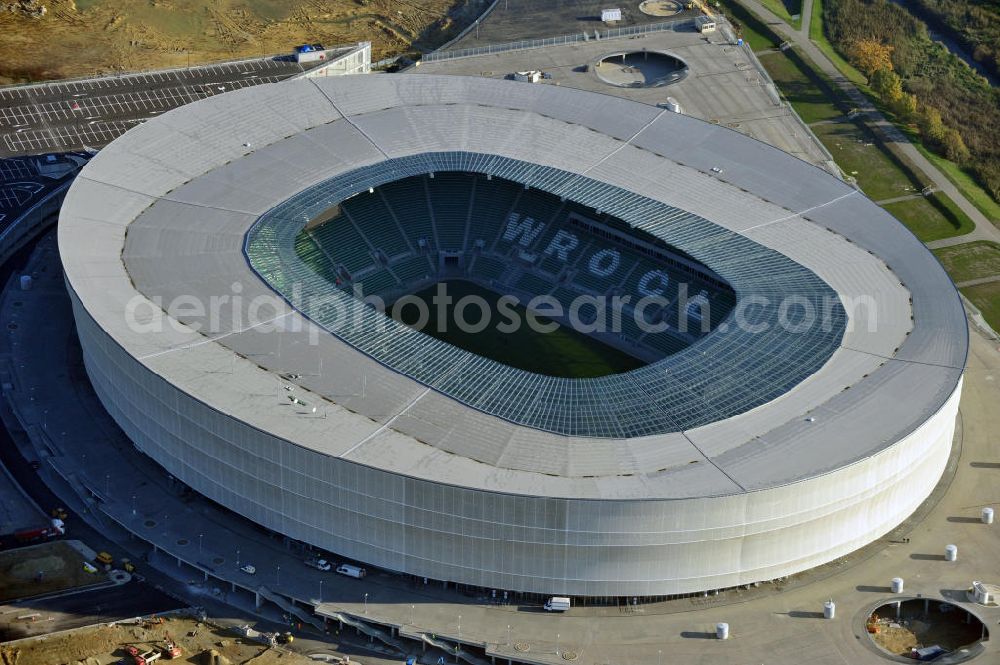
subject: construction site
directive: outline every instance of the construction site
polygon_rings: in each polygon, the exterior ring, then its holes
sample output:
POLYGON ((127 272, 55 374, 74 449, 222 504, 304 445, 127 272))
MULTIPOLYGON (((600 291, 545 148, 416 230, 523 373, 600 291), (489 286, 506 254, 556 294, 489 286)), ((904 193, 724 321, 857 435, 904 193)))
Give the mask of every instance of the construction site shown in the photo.
POLYGON ((876 645, 890 654, 927 660, 947 652, 962 652, 963 648, 984 637, 988 634, 984 624, 972 614, 957 606, 927 599, 911 599, 880 606, 866 621, 866 630, 876 645))
POLYGON ((172 616, 138 619, 78 629, 28 641, 15 642, 0 647, 1 665, 106 665, 117 663, 128 665, 147 665, 159 661, 173 661, 211 665, 296 665, 313 662, 310 658, 282 649, 279 643, 289 640, 284 634, 262 633, 247 626, 226 628, 205 621, 201 618, 182 614, 172 616))
POLYGON ((137 2, 131 0, 21 0, 0 13, 0 85, 171 67, 288 52, 295 44, 319 42, 332 45, 371 40, 374 60, 405 53, 430 51, 458 34, 486 6, 484 0, 160 0, 137 2), (72 53, 72 57, 59 57, 59 53, 72 53), (50 55, 40 58, 40 50, 50 55))

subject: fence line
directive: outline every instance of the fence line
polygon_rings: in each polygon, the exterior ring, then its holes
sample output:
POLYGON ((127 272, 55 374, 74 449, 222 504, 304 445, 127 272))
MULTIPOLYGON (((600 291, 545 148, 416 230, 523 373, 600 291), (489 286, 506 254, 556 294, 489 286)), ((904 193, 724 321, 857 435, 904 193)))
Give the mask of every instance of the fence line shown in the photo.
POLYGON ((473 29, 478 28, 482 21, 490 15, 496 7, 500 0, 493 0, 485 10, 469 25, 453 38, 440 46, 436 51, 441 51, 448 48, 463 38, 473 29))
POLYGON ((576 43, 585 41, 613 39, 635 35, 677 30, 694 24, 694 18, 683 18, 665 22, 600 30, 595 30, 593 35, 587 32, 548 38, 528 40, 449 51, 437 51, 423 56, 422 62, 431 62, 498 53, 534 49, 557 45, 576 43))

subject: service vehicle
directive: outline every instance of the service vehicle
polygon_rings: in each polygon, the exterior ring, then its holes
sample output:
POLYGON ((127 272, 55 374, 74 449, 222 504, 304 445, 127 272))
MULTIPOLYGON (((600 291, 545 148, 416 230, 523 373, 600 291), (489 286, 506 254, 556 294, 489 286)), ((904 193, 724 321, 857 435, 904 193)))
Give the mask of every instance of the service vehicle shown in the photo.
POLYGON ((358 579, 365 577, 367 573, 366 569, 356 566, 348 564, 342 564, 337 567, 336 572, 340 574, 358 579))
POLYGON ((544 610, 552 612, 564 612, 569 610, 571 606, 571 600, 567 597, 552 597, 544 604, 544 610))

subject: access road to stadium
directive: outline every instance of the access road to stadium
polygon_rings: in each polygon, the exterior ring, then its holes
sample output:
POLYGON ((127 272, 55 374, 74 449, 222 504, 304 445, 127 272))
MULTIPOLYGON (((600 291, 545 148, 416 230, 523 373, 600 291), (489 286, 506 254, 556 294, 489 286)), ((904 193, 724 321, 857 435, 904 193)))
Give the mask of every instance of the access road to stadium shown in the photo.
MULTIPOLYGON (((1000 470, 1000 415, 994 407, 1000 400, 1000 354, 995 344, 973 332, 954 463, 955 475, 947 471, 926 516, 878 541, 869 549, 833 564, 822 574, 808 574, 777 589, 766 584, 757 589, 627 608, 577 607, 565 616, 552 616, 534 605, 494 604, 488 599, 375 571, 360 581, 304 567, 301 547, 270 534, 196 496, 179 496, 178 489, 153 462, 137 453, 99 405, 83 371, 55 245, 50 237, 43 239, 28 271, 36 277, 32 291, 7 290, 0 315, 14 326, 2 340, 5 395, 34 445, 42 448, 42 479, 110 530, 125 536, 125 527, 154 544, 156 561, 222 590, 218 599, 238 605, 270 601, 307 615, 316 606, 319 614, 355 624, 372 638, 398 644, 400 637, 446 645, 460 643, 501 660, 550 664, 577 657, 581 662, 650 664, 662 654, 665 662, 791 665, 807 661, 819 665, 863 665, 884 662, 864 632, 864 618, 876 606, 895 598, 921 597, 944 600, 976 614, 992 629, 998 624, 1000 608, 970 604, 963 593, 973 580, 1000 582, 1000 529, 976 522, 981 507, 996 504, 1000 470), (837 618, 829 621, 817 618, 827 598, 837 602, 837 618), (718 621, 729 622, 732 636, 726 641, 710 639, 718 621), (890 578, 905 577, 906 593, 896 597, 887 590, 890 578), (945 544, 959 546, 958 562, 943 561, 945 544), (246 562, 256 566, 253 576, 238 570, 246 562)), ((996 640, 985 642, 979 663, 997 659, 996 640)))
POLYGON ((290 58, 276 56, 179 69, 70 81, 62 81, 0 88, 0 157, 7 156, 102 147, 132 127, 154 116, 186 103, 235 89, 276 82, 305 72, 303 67, 290 58))
POLYGON ((407 70, 408 74, 445 74, 503 79, 518 71, 539 70, 552 77, 535 85, 557 85, 607 94, 662 107, 670 96, 677 100, 685 114, 734 129, 839 175, 839 171, 826 151, 778 94, 773 84, 750 50, 736 46, 724 30, 704 35, 698 33, 689 21, 675 30, 654 32, 622 38, 582 41, 527 50, 520 50, 424 62, 407 70), (601 81, 594 72, 595 64, 608 54, 645 50, 667 52, 684 60, 691 71, 682 81, 662 87, 646 88, 615 87, 601 81))

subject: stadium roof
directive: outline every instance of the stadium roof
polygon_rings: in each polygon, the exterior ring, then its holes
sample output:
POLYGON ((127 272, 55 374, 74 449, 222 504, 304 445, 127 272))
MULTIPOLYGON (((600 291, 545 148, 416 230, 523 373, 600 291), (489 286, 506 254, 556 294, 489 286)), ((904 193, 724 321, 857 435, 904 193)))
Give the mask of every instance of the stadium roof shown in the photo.
MULTIPOLYGON (((968 343, 961 301, 938 263, 916 238, 858 191, 794 157, 722 127, 626 100, 551 86, 453 77, 387 75, 294 81, 229 93, 171 111, 127 133, 92 160, 69 193, 59 222, 60 243, 67 280, 89 314, 141 363, 210 406, 302 446, 404 475, 500 492, 601 498, 682 497, 739 493, 812 477, 878 453, 921 426, 950 397, 961 378, 968 343), (609 193, 662 210, 685 211, 660 228, 626 206, 614 213, 694 255, 733 283, 776 294, 834 292, 846 306, 847 328, 810 336, 802 352, 788 353, 785 339, 760 350, 736 333, 706 337, 713 353, 689 353, 692 383, 661 378, 665 392, 629 404, 639 410, 600 421, 601 430, 575 424, 571 434, 550 433, 537 406, 505 420, 451 398, 445 390, 475 389, 466 366, 445 355, 441 373, 422 383, 380 364, 332 334, 312 331, 299 313, 286 306, 274 315, 284 332, 240 326, 250 302, 274 293, 251 269, 243 252, 246 233, 267 211, 316 185, 425 158, 431 152, 444 160, 490 154, 494 164, 535 164, 533 185, 554 191, 592 181, 598 188, 572 196, 578 200, 609 193), (206 336, 193 328, 209 317, 191 310, 157 332, 139 329, 156 311, 134 305, 183 296, 208 298, 236 294, 222 306, 223 331, 206 336), (290 409, 281 392, 294 374, 295 394, 319 410, 290 409), (670 400, 687 400, 696 416, 678 415, 670 400), (640 436, 645 421, 656 424, 656 433, 640 436), (744 389, 752 380, 760 395, 744 389)), ((626 409, 610 392, 592 396, 626 409)), ((517 406, 512 397, 489 410, 517 406)), ((532 404, 550 404, 541 393, 532 404)))
POLYGON ((452 151, 398 158, 338 175, 296 195, 261 216, 247 236, 246 251, 252 266, 261 266, 260 274, 289 301, 316 302, 316 295, 327 295, 337 305, 304 312, 310 319, 383 364, 473 408, 525 426, 572 436, 624 438, 688 430, 742 413, 780 396, 824 365, 841 342, 847 317, 834 291, 809 270, 780 253, 697 216, 582 175, 499 156, 452 151), (739 299, 756 298, 760 304, 741 314, 746 320, 736 326, 733 313, 723 327, 680 352, 630 372, 589 379, 544 376, 510 367, 415 331, 332 286, 297 254, 294 240, 306 222, 353 195, 389 181, 436 171, 465 171, 495 175, 597 208, 657 237, 709 266, 733 286, 739 299), (788 297, 797 298, 799 315, 807 309, 829 316, 824 325, 781 325, 789 318, 788 297))

